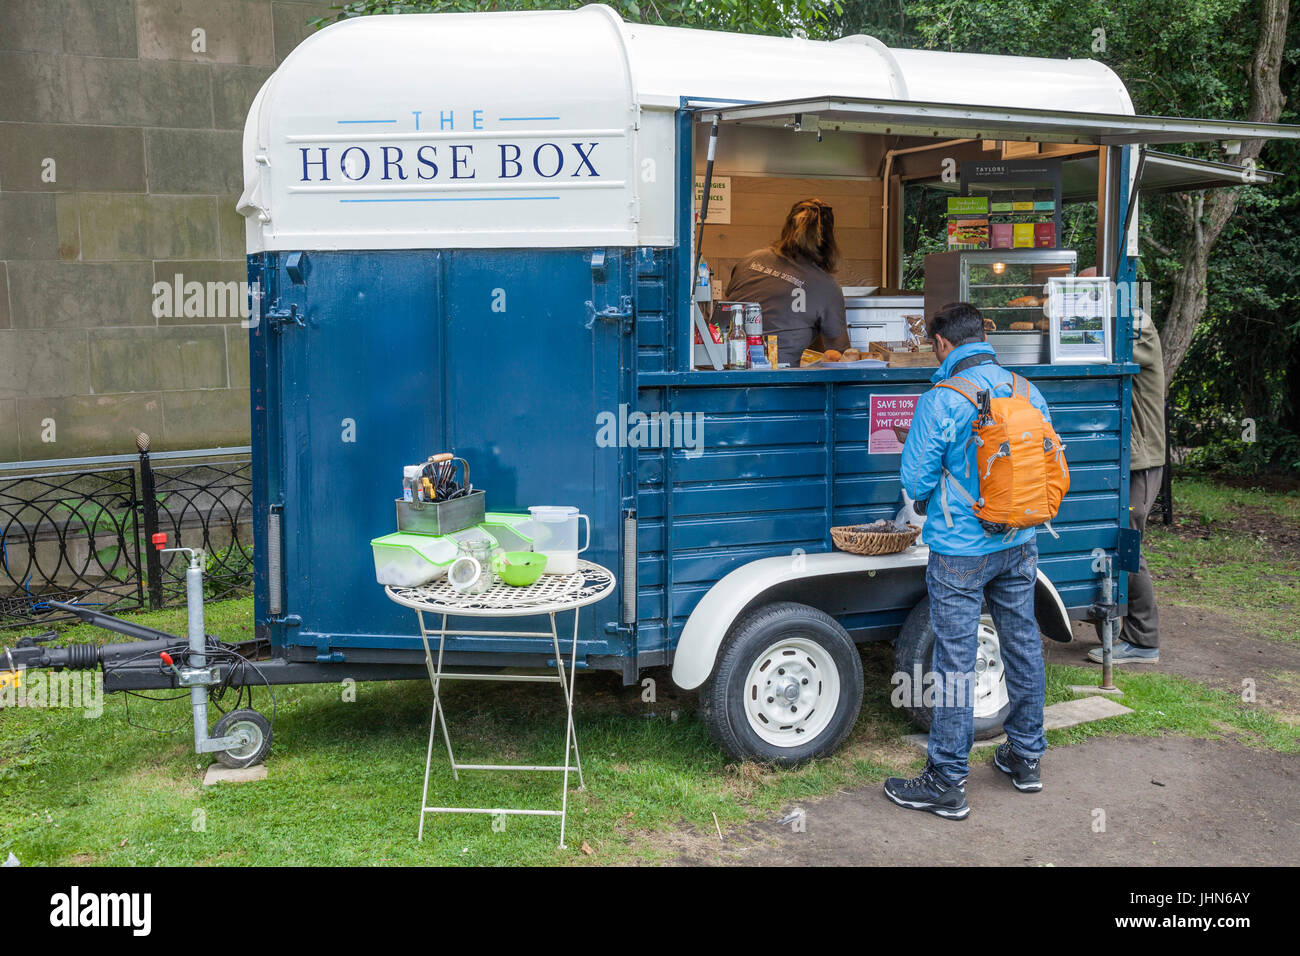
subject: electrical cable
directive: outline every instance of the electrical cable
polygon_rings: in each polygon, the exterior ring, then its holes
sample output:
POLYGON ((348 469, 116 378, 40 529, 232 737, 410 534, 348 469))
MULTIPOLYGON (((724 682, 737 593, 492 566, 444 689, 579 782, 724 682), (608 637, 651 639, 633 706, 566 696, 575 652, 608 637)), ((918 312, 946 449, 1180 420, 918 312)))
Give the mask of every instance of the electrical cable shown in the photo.
MULTIPOLYGON (((250 667, 267 687, 272 701, 271 727, 273 732, 278 706, 273 686, 261 667, 216 638, 208 636, 203 654, 210 663, 213 659, 230 664, 224 670, 220 682, 208 688, 209 699, 223 715, 228 712, 218 703, 233 684, 237 670, 245 666, 250 667)), ((179 641, 160 651, 152 650, 140 653, 103 666, 105 675, 147 658, 159 658, 163 652, 189 666, 191 652, 188 643, 179 641)), ((133 697, 156 702, 167 702, 189 698, 188 691, 165 697, 157 697, 131 690, 123 690, 126 697, 126 721, 128 726, 161 734, 174 734, 182 731, 186 725, 184 721, 176 727, 169 730, 133 723, 131 719, 129 698, 133 697)), ((239 709, 247 686, 251 706, 251 685, 240 683, 234 709, 239 709)), ((246 675, 239 670, 240 678, 246 675)))

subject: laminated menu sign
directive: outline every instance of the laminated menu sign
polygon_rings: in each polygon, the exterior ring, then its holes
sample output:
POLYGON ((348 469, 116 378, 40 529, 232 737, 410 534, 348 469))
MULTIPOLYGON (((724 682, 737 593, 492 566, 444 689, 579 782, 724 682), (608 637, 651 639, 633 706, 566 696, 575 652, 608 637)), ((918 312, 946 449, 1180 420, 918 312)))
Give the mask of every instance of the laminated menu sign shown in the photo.
POLYGON ((988 197, 948 197, 947 202, 947 241, 949 249, 985 249, 989 247, 988 197))
POLYGON ((1048 281, 1049 343, 1050 358, 1053 364, 1107 363, 1112 359, 1111 327, 1115 301, 1113 288, 1109 279, 1102 277, 1050 277, 1048 281))
POLYGON ((900 454, 911 426, 918 396, 902 394, 870 394, 869 399, 869 419, 868 454, 900 454))

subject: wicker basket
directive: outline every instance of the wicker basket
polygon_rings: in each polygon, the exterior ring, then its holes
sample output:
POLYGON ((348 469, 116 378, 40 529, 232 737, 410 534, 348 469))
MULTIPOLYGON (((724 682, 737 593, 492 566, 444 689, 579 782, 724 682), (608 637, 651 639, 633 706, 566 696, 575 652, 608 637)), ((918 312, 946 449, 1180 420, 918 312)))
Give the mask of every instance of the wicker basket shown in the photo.
POLYGON ((832 527, 831 533, 834 544, 839 550, 862 555, 881 555, 898 553, 911 546, 920 533, 922 528, 909 524, 906 531, 871 531, 859 530, 870 526, 863 525, 832 527))

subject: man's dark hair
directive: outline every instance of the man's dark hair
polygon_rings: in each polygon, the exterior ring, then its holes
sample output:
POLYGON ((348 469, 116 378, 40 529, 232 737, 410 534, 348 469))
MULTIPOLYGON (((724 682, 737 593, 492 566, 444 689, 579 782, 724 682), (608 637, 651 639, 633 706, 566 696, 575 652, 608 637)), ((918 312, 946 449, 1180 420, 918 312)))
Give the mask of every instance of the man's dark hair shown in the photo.
POLYGON ((983 316, 977 308, 967 302, 956 302, 945 305, 934 314, 929 323, 928 331, 931 338, 939 334, 955 347, 974 341, 985 341, 985 329, 983 316))

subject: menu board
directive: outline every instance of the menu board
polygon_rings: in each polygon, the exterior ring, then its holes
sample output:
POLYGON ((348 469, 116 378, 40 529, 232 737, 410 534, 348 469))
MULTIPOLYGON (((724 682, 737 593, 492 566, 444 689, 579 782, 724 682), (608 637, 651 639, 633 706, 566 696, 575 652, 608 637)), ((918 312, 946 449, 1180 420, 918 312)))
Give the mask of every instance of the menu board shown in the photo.
POLYGON ((1047 283, 1048 297, 1049 339, 1050 358, 1053 364, 1103 364, 1111 361, 1113 353, 1111 332, 1114 314, 1113 286, 1107 277, 1051 277, 1047 283))
POLYGON ((949 200, 949 249, 1058 248, 1061 234, 1062 170, 1059 160, 1033 159, 965 162, 961 164, 961 196, 949 200), (962 210, 960 225, 954 230, 955 210, 962 210))

